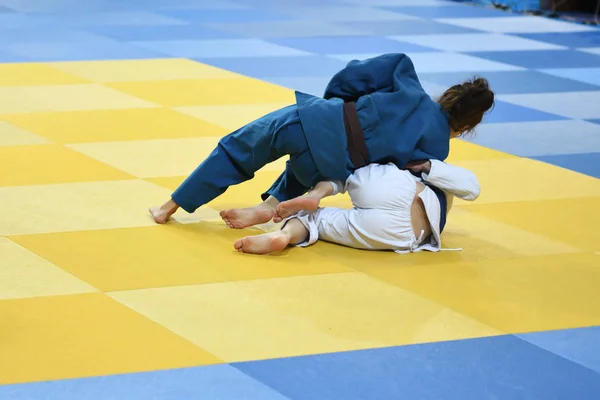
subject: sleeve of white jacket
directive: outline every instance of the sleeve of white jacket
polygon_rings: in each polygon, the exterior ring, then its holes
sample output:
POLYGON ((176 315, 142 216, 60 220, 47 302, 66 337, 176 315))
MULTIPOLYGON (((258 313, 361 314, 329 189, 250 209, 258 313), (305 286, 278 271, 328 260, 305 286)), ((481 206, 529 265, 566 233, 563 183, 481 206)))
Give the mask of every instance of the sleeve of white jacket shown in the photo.
POLYGON ((340 181, 329 181, 333 188, 333 192, 332 195, 343 194, 346 192, 346 184, 340 181))
POLYGON ((476 176, 471 171, 442 162, 438 160, 431 160, 431 168, 428 174, 422 173, 422 179, 443 190, 451 193, 455 196, 463 200, 472 201, 478 198, 480 194, 480 184, 476 176))

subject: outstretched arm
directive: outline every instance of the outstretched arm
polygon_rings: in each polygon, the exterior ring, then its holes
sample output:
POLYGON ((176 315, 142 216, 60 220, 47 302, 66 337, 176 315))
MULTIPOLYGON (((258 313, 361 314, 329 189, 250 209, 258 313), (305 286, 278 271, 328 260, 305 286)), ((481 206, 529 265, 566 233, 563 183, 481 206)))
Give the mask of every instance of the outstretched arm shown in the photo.
POLYGON ((387 54, 364 60, 354 60, 349 62, 346 67, 337 73, 331 80, 327 86, 324 95, 324 99, 336 98, 340 98, 346 101, 356 101, 359 97, 376 92, 392 92, 400 90, 401 86, 419 85, 417 76, 412 61, 407 55, 400 53, 387 54))
POLYGON ((448 192, 461 199, 469 201, 473 201, 479 197, 481 189, 480 184, 476 176, 471 171, 436 160, 430 160, 426 161, 418 161, 407 164, 406 168, 415 173, 420 173, 423 180, 443 190, 448 192))

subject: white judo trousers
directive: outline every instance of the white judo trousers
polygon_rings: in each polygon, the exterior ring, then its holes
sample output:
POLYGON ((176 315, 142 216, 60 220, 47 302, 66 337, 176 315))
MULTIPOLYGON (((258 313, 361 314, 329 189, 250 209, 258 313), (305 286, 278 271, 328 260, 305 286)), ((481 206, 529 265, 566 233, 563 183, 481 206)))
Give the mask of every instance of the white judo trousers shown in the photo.
POLYGON ((301 212, 287 219, 296 218, 309 230, 309 238, 296 246, 304 247, 321 240, 359 249, 374 250, 393 250, 398 252, 437 251, 441 250, 440 225, 441 210, 438 198, 426 184, 430 183, 445 192, 448 203, 447 211, 451 209, 453 196, 468 200, 475 200, 480 194, 480 185, 474 174, 468 170, 435 160, 431 160, 432 165, 429 174, 423 174, 421 178, 416 177, 408 171, 401 170, 393 164, 382 165, 371 164, 357 170, 348 179, 344 186, 339 182, 331 182, 334 187, 334 193, 347 191, 354 207, 350 209, 324 207, 312 212, 301 212), (413 231, 411 220, 411 208, 417 189, 417 182, 425 183, 425 189, 419 195, 423 202, 433 233, 429 238, 416 237, 413 231))

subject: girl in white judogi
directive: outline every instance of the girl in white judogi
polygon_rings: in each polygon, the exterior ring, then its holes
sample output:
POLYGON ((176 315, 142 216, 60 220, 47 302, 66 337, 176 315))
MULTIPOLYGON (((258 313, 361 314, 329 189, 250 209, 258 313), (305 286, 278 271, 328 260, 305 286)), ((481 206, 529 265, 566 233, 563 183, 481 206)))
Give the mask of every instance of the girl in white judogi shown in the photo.
POLYGON ((278 207, 275 222, 284 221, 280 231, 242 238, 233 245, 240 252, 264 254, 282 250, 290 245, 305 247, 322 240, 359 249, 374 250, 391 250, 401 253, 415 252, 426 250, 435 252, 441 250, 441 236, 454 196, 469 201, 475 200, 480 194, 480 185, 475 175, 468 170, 435 160, 410 163, 405 171, 392 164, 371 164, 355 171, 344 184, 340 182, 320 182, 307 195, 283 202, 278 207), (349 209, 327 207, 319 208, 320 200, 325 197, 348 191, 354 207, 349 209))

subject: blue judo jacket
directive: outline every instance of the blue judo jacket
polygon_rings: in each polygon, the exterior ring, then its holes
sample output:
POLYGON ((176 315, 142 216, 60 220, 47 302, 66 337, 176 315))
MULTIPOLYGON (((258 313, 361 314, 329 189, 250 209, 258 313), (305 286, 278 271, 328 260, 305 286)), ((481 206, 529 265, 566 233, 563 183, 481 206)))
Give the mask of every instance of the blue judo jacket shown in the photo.
POLYGON ((319 172, 329 179, 346 180, 354 170, 346 150, 347 143, 343 117, 343 102, 354 101, 356 105, 371 163, 393 163, 402 169, 411 160, 434 159, 444 161, 449 153, 450 128, 447 113, 424 90, 419 81, 413 63, 406 54, 385 54, 362 61, 352 61, 331 79, 322 98, 296 91, 296 101, 303 130, 312 155, 319 172))

